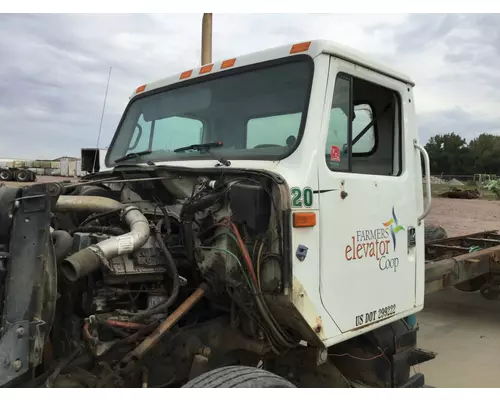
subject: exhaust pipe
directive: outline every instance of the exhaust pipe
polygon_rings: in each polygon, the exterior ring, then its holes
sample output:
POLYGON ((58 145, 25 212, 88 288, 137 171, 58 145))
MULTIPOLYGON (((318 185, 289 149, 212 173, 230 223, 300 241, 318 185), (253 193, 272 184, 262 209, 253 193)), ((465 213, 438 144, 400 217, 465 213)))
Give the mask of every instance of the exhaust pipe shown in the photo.
POLYGON ((127 206, 115 200, 103 197, 93 196, 63 196, 59 197, 55 207, 55 211, 78 211, 101 212, 120 210, 122 220, 130 227, 130 232, 122 235, 110 238, 96 244, 90 246, 66 258, 61 265, 61 270, 64 275, 69 281, 74 282, 98 269, 102 264, 106 265, 107 261, 119 255, 131 253, 142 247, 147 241, 150 236, 150 231, 149 224, 146 218, 136 206, 127 206))
POLYGON ((211 64, 212 60, 212 13, 204 13, 202 21, 202 32, 201 55, 201 65, 211 64))

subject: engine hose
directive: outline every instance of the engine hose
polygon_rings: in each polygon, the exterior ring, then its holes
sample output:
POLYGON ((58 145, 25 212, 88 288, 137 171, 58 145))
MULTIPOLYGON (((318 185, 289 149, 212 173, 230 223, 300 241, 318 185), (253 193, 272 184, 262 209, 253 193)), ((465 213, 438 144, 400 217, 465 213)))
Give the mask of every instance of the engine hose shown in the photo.
POLYGON ((54 246, 56 260, 58 263, 64 259, 68 255, 71 250, 73 243, 73 239, 69 233, 65 231, 61 230, 54 230, 51 234, 54 246))
POLYGON ((155 329, 156 329, 158 325, 155 321, 154 323, 149 324, 144 328, 128 336, 127 338, 121 339, 116 343, 117 346, 123 344, 130 344, 134 343, 145 335, 149 334, 150 333, 155 329))
POLYGON ((85 219, 80 225, 80 226, 84 226, 88 224, 90 222, 97 219, 104 217, 110 216, 114 214, 118 213, 122 210, 120 208, 116 208, 111 210, 96 214, 90 216, 85 219))
POLYGON ((147 327, 147 325, 143 324, 133 323, 133 322, 117 320, 108 319, 104 321, 105 325, 112 326, 114 326, 127 329, 139 330, 143 329, 147 327))
POLYGON ((70 211, 95 211, 99 212, 113 210, 117 208, 121 208, 121 219, 130 227, 130 232, 117 236, 111 237, 81 250, 64 259, 61 264, 61 270, 64 275, 70 282, 74 282, 98 269, 104 263, 120 254, 127 254, 132 253, 140 248, 146 243, 150 236, 150 229, 148 220, 137 207, 124 205, 111 199, 91 196, 59 196, 54 210, 63 212, 70 211))
POLYGON ((72 235, 75 233, 79 232, 84 233, 99 233, 114 236, 118 236, 122 235, 126 233, 126 231, 121 228, 117 227, 97 226, 86 226, 84 227, 79 227, 71 230, 70 233, 72 235))
POLYGON ((102 326, 105 327, 115 334, 117 336, 121 338, 122 339, 127 338, 131 335, 122 329, 106 323, 106 321, 98 321, 97 323, 102 326))
POLYGON ((183 221, 182 228, 182 233, 184 241, 184 245, 186 249, 186 255, 188 260, 192 263, 194 263, 194 237, 192 225, 192 219, 185 219, 187 220, 183 221))
POLYGON ((264 300, 259 293, 255 298, 256 304, 259 310, 261 315, 265 321, 270 330, 273 337, 277 342, 277 343, 286 348, 292 348, 296 346, 289 342, 285 336, 284 332, 282 332, 279 325, 273 317, 266 305, 264 300))
POLYGON ((181 210, 180 217, 183 222, 182 225, 182 231, 187 258, 191 263, 195 263, 194 254, 194 236, 192 224, 194 220, 194 216, 197 212, 213 206, 218 202, 222 195, 221 193, 210 193, 200 198, 195 201, 186 203, 181 210))
POLYGON ((177 268, 173 259, 162 238, 160 233, 155 226, 152 226, 152 230, 154 231, 157 242, 165 256, 170 273, 172 281, 172 292, 170 297, 166 300, 155 307, 136 313, 131 319, 132 323, 146 318, 164 311, 174 303, 178 296, 180 284, 179 274, 177 268))
POLYGON ((170 236, 172 231, 171 225, 168 213, 165 207, 161 205, 159 205, 159 207, 161 210, 164 216, 164 221, 167 235, 170 236))

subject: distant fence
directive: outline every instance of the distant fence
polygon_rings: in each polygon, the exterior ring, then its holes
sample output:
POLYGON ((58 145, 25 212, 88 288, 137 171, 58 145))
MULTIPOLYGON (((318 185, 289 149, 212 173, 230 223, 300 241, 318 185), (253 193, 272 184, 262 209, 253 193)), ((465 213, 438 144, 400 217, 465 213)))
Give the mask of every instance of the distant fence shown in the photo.
POLYGON ((439 175, 431 175, 431 183, 436 184, 459 185, 481 185, 489 181, 498 179, 497 174, 485 174, 463 175, 448 175, 443 174, 439 175))

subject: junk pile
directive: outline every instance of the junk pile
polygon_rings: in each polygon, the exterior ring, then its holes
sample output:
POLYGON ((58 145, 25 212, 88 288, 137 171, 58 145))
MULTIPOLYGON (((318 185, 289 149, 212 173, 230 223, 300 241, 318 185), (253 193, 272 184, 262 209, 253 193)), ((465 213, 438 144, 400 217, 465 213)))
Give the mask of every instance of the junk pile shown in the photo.
POLYGON ((440 194, 439 197, 449 198, 462 199, 477 199, 480 197, 480 193, 478 189, 462 189, 455 187, 453 187, 448 191, 440 194))

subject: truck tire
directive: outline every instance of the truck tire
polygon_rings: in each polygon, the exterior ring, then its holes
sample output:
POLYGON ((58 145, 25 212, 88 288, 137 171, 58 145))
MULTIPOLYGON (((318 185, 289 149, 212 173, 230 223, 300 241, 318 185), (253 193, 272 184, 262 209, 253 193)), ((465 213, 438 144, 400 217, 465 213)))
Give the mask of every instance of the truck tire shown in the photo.
POLYGON ((30 176, 28 172, 29 171, 23 170, 19 170, 17 173, 17 181, 22 182, 26 182, 30 180, 30 176))
POLYGON ((483 275, 484 276, 479 276, 471 279, 467 281, 462 282, 454 286, 457 289, 463 292, 475 292, 481 289, 487 282, 487 277, 483 275))
POLYGON ((239 366, 228 366, 212 370, 201 375, 186 383, 182 388, 297 388, 292 383, 283 378, 268 371, 253 367, 239 366))
POLYGON ((0 169, 0 180, 3 181, 10 181, 12 177, 12 173, 10 170, 6 169, 2 169, 1 171, 0 169))
POLYGON ((491 301, 493 300, 497 300, 500 294, 499 291, 498 287, 494 287, 496 286, 486 283, 480 289, 480 293, 483 297, 484 298, 491 301))

